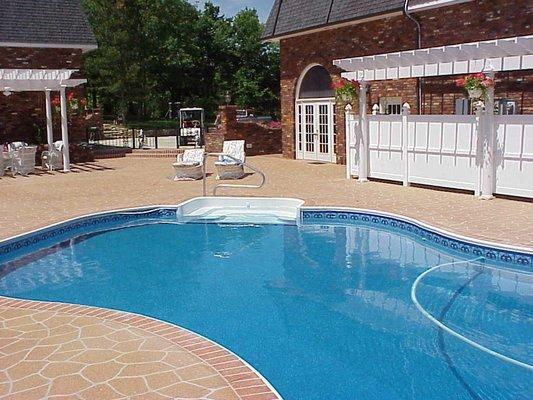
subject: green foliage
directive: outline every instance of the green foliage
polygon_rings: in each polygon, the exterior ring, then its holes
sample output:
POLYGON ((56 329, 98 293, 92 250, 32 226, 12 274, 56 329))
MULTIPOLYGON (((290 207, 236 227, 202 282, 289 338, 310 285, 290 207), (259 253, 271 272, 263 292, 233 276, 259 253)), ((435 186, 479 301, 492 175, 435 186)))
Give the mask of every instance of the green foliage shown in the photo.
POLYGON ((84 0, 84 4, 99 45, 99 49, 85 56, 85 71, 88 78, 88 87, 91 97, 96 97, 107 114, 119 114, 156 119, 165 117, 169 101, 179 101, 184 106, 202 106, 212 115, 223 101, 224 95, 228 90, 237 106, 254 108, 260 113, 275 114, 279 111, 279 52, 276 45, 260 43, 262 28, 255 10, 245 9, 233 18, 227 18, 220 14, 219 8, 210 3, 206 4, 203 10, 198 10, 185 0, 84 0))

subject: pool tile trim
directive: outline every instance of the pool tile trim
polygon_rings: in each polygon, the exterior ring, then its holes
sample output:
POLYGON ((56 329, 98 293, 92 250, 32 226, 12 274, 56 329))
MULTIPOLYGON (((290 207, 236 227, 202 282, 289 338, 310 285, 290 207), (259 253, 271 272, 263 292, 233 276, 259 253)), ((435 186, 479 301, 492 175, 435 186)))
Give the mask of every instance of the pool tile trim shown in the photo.
MULTIPOLYGON (((303 225, 360 224, 370 224, 384 227, 388 226, 399 229, 405 233, 417 236, 432 243, 462 255, 480 257, 514 267, 533 269, 533 249, 502 245, 469 238, 443 230, 417 220, 400 215, 378 211, 343 207, 310 207, 304 206, 300 208, 299 222, 303 225)), ((138 207, 98 213, 74 218, 20 235, 0 241, 0 256, 22 250, 26 247, 54 238, 103 223, 133 222, 150 220, 155 221, 173 221, 177 219, 176 213, 179 205, 159 205, 161 206, 138 207)))
POLYGON ((176 325, 139 314, 109 309, 65 303, 25 300, 0 296, 0 307, 29 310, 50 311, 76 316, 88 316, 118 323, 144 331, 160 337, 182 348, 201 359, 208 365, 213 368, 241 400, 282 400, 281 396, 276 390, 260 373, 244 360, 230 350, 215 342, 199 334, 176 325), (211 348, 217 352, 222 352, 225 361, 220 360, 221 355, 215 356, 210 353, 202 352, 207 348, 211 348), (231 373, 235 369, 240 369, 240 373, 231 373), (198 347, 201 343, 202 347, 198 347))
POLYGON ((399 215, 371 210, 339 207, 302 207, 300 211, 300 220, 302 225, 348 225, 359 224, 386 227, 392 227, 400 230, 407 234, 420 238, 464 256, 483 257, 489 260, 499 262, 511 267, 527 268, 529 270, 533 270, 533 249, 496 244, 458 235, 432 226, 414 219, 399 215))

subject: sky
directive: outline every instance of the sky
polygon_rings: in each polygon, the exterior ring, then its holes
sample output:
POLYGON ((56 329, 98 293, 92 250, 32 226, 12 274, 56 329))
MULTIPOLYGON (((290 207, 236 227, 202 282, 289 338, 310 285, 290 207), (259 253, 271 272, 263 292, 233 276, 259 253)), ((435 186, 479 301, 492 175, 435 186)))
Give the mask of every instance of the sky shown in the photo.
MULTIPOLYGON (((222 13, 229 17, 234 15, 240 10, 246 7, 251 8, 257 9, 261 22, 265 22, 268 16, 274 1, 275 0, 211 0, 211 2, 221 7, 221 13, 222 13)), ((188 0, 194 4, 197 0, 188 0)), ((201 0, 200 3, 204 3, 201 0)))

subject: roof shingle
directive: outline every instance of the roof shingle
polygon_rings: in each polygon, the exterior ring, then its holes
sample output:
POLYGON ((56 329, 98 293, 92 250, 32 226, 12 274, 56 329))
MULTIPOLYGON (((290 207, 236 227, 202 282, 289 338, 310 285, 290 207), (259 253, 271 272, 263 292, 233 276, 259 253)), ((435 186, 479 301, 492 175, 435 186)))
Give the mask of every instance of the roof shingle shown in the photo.
POLYGON ((93 33, 81 4, 79 0, 0 0, 0 43, 23 43, 55 45, 70 45, 93 46, 97 44, 93 33))
POLYGON ((269 17, 265 25, 263 37, 266 39, 305 30, 380 14, 402 10, 405 0, 275 0, 274 4, 269 17))

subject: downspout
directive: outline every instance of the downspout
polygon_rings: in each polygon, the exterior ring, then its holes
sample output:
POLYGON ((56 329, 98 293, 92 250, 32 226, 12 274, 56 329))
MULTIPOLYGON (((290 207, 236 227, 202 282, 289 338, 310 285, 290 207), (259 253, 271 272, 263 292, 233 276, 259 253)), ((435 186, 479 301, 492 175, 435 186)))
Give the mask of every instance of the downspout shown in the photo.
MULTIPOLYGON (((417 40, 416 44, 418 50, 422 48, 422 42, 421 25, 419 21, 409 12, 409 4, 410 0, 405 0, 403 12, 406 17, 415 23, 416 27, 417 40)), ((423 82, 422 78, 417 78, 417 101, 418 115, 422 114, 422 86, 423 82)))

